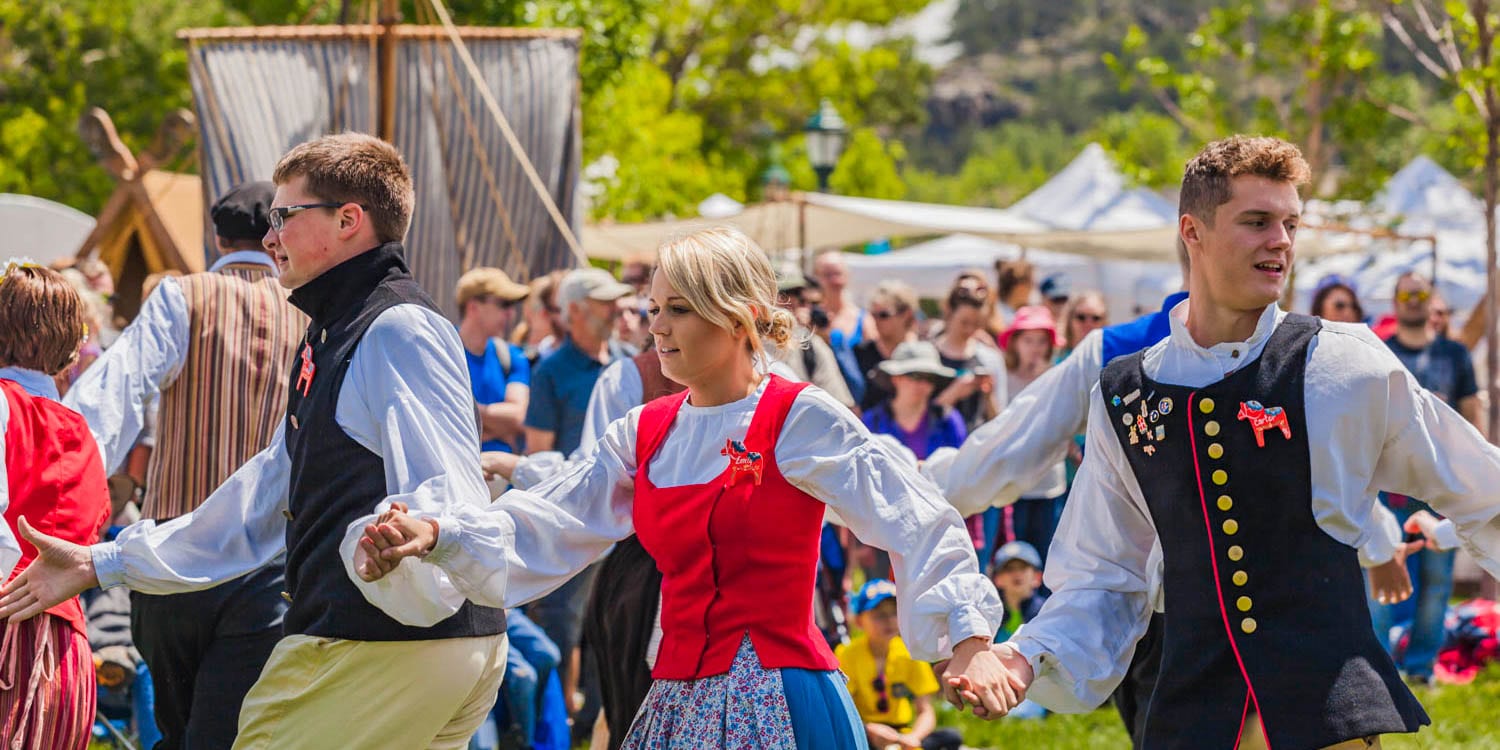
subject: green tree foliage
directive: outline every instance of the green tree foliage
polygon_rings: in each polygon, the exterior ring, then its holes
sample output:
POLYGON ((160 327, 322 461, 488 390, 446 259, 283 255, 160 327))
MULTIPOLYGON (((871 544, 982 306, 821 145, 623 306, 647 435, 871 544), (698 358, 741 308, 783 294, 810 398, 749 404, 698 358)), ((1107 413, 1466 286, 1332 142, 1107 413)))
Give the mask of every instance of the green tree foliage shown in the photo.
POLYGON ((1076 156, 1086 141, 1067 134, 1056 124, 1035 125, 1030 123, 1012 122, 977 134, 967 159, 956 175, 943 175, 917 168, 908 168, 903 175, 908 186, 908 198, 918 201, 996 207, 1008 206, 1043 183, 1076 156))
POLYGON ((57 200, 89 212, 98 210, 114 185, 111 177, 98 165, 76 133, 76 122, 90 105, 102 106, 111 114, 127 146, 137 150, 148 146, 165 112, 192 105, 186 81, 187 49, 173 38, 178 27, 224 23, 230 18, 216 3, 125 3, 107 0, 0 0, 0 192, 21 192, 57 200))

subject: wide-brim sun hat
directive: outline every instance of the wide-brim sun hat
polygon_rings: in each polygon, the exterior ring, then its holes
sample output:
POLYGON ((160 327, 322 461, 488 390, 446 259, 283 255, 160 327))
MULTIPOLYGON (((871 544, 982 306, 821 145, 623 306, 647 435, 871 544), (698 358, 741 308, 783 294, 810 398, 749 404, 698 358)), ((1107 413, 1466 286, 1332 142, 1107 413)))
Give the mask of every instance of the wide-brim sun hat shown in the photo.
POLYGON ((923 341, 910 341, 899 344, 892 353, 891 357, 877 364, 877 371, 886 376, 925 376, 940 380, 948 380, 956 377, 957 371, 942 364, 939 352, 933 344, 923 341))

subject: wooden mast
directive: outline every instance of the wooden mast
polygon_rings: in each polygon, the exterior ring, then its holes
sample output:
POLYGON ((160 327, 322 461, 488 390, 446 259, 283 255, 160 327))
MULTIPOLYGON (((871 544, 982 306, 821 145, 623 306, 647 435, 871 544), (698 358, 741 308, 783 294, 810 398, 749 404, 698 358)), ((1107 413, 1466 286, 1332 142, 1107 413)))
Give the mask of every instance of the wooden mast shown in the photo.
POLYGON ((377 126, 377 134, 381 139, 394 143, 396 88, 397 25, 400 20, 399 0, 381 0, 381 9, 378 20, 381 30, 378 63, 380 86, 380 97, 378 105, 379 120, 377 126))

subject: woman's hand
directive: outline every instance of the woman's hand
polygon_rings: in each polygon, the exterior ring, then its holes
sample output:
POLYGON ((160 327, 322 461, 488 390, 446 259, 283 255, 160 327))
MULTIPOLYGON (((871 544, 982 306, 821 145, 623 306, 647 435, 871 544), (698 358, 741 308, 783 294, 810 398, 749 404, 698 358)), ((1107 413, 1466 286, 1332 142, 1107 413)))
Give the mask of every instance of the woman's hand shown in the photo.
POLYGON ((430 552, 437 540, 439 528, 435 519, 417 519, 407 514, 408 507, 401 503, 393 503, 391 509, 382 514, 374 523, 367 525, 355 551, 355 569, 362 579, 368 582, 378 581, 397 567, 406 557, 421 557, 430 552))
POLYGON ((989 639, 976 636, 959 643, 954 650, 954 655, 943 670, 941 681, 945 700, 961 709, 967 705, 972 706, 974 715, 987 719, 998 718, 1005 715, 1022 701, 1032 678, 1030 665, 1009 647, 1009 652, 992 649, 989 639), (1006 654, 1014 654, 1008 664, 1006 654))

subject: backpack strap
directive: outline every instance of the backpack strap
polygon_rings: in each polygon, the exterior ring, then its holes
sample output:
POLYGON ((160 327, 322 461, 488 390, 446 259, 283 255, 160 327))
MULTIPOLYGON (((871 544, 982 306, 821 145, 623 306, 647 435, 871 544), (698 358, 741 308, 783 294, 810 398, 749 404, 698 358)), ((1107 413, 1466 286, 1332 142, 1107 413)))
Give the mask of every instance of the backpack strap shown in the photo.
POLYGON ((502 370, 502 375, 508 379, 512 365, 510 348, 508 342, 500 338, 490 338, 491 342, 502 370))

